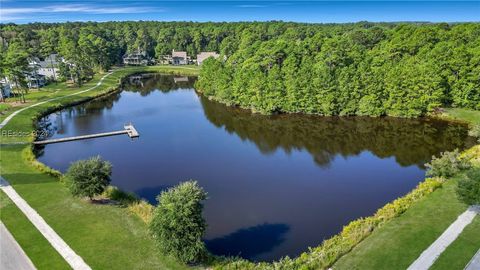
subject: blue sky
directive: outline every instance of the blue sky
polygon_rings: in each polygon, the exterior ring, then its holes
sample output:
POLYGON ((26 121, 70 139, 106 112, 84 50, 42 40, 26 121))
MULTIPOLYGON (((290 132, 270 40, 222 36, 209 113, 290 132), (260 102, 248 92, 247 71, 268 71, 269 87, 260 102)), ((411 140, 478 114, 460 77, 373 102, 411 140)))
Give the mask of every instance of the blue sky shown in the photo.
POLYGON ((480 21, 480 0, 472 1, 340 1, 220 1, 134 1, 127 0, 79 1, 44 1, 0 0, 0 23, 13 22, 17 23, 40 22, 89 21, 155 20, 162 21, 256 21, 280 20, 287 21, 328 23, 326 22, 389 21, 420 21, 445 22, 480 21))

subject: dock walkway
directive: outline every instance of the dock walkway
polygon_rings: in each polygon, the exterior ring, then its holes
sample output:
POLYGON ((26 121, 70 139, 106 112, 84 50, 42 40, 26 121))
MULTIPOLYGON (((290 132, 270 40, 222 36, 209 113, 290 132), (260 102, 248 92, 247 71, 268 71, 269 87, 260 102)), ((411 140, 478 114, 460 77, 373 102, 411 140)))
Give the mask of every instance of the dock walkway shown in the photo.
POLYGON ((139 137, 139 134, 132 124, 131 123, 124 126, 124 130, 108 132, 93 134, 76 136, 70 137, 53 139, 38 141, 33 142, 33 144, 38 145, 42 145, 58 143, 72 141, 88 139, 103 137, 119 135, 123 134, 127 134, 130 138, 135 138, 139 137))

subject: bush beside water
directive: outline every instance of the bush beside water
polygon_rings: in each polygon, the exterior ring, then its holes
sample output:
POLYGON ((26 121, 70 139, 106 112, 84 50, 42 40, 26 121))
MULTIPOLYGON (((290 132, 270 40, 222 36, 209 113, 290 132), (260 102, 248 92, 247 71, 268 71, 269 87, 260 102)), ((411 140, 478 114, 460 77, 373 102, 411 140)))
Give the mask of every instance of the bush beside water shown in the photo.
POLYGON ((455 151, 449 152, 445 152, 441 153, 440 157, 433 156, 431 162, 424 165, 427 167, 427 173, 426 171, 427 176, 438 177, 450 177, 456 174, 462 170, 469 168, 470 164, 466 158, 460 156, 458 149, 453 150, 455 151))
POLYGON ((91 201, 94 196, 101 194, 109 184, 111 180, 112 166, 110 162, 102 160, 100 156, 96 156, 86 160, 80 160, 72 163, 65 175, 67 185, 73 195, 80 197, 88 197, 91 201))
POLYGON ((153 217, 149 225, 150 231, 156 242, 158 247, 164 252, 173 256, 183 262, 188 263, 193 263, 201 261, 207 254, 204 242, 202 240, 206 227, 206 223, 202 216, 203 206, 201 202, 207 198, 207 193, 198 185, 196 181, 188 181, 162 192, 157 198, 158 204, 154 211, 153 217))

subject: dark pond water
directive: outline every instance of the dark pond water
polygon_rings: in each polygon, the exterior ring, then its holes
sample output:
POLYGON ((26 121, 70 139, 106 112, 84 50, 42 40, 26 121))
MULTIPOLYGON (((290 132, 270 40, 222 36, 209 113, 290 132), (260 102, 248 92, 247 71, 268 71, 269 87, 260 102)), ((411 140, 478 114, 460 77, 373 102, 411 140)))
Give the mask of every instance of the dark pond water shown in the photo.
POLYGON ((135 193, 153 203, 158 192, 185 180, 196 179, 209 194, 204 213, 208 226, 205 240, 209 249, 216 254, 238 255, 254 260, 274 260, 286 255, 295 256, 340 231, 343 225, 358 217, 370 215, 378 208, 413 189, 424 177, 424 163, 442 151, 466 147, 469 142, 465 126, 430 119, 414 120, 383 118, 338 118, 297 115, 264 116, 251 114, 240 109, 230 108, 198 96, 193 89, 194 78, 153 75, 143 80, 126 84, 121 93, 51 114, 40 122, 41 127, 50 130, 53 138, 117 130, 122 129, 124 123, 132 121, 142 136, 132 142, 126 135, 50 145, 40 150, 39 161, 64 172, 72 161, 100 155, 114 164, 113 185, 135 193))

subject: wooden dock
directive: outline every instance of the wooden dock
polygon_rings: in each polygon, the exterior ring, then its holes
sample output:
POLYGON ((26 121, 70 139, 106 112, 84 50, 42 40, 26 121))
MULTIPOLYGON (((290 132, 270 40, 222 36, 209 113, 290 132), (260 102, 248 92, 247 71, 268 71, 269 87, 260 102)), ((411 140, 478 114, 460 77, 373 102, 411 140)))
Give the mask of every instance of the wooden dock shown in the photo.
POLYGON ((82 140, 102 137, 113 136, 117 135, 126 134, 131 138, 135 138, 139 137, 139 133, 138 132, 131 123, 124 125, 124 130, 108 132, 93 134, 76 136, 70 137, 53 139, 38 141, 33 142, 33 144, 37 145, 41 145, 57 143, 72 141, 82 140))

